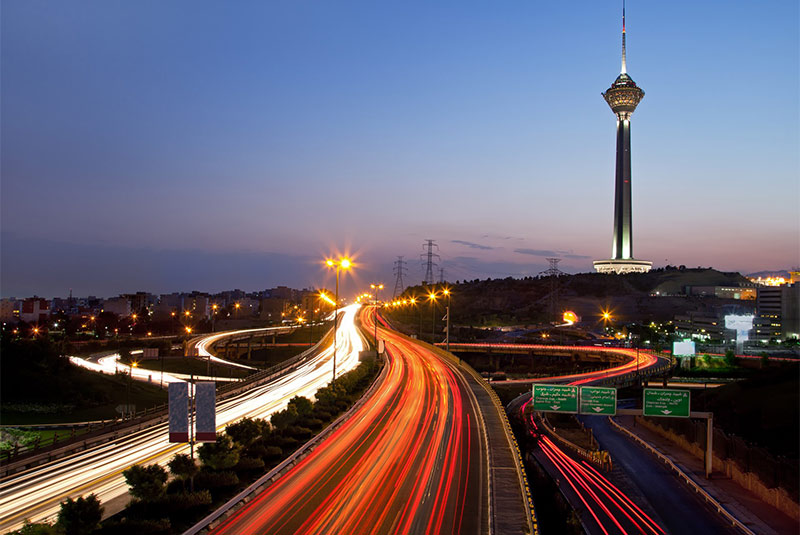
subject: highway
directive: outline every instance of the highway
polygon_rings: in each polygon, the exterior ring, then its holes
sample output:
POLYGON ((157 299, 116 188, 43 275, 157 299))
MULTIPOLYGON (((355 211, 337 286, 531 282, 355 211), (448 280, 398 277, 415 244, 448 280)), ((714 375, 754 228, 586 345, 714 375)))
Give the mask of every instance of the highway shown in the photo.
MULTIPOLYGON (((396 534, 486 534, 489 530, 486 438, 476 401, 466 381, 456 367, 422 345, 381 326, 377 335, 386 342, 388 368, 384 379, 374 392, 371 401, 362 405, 346 422, 318 445, 311 453, 217 527, 212 533, 329 534, 396 534)), ((374 330, 374 306, 362 314, 363 328, 370 333, 374 330)))
MULTIPOLYGON (((579 512, 585 527, 590 535, 642 534, 655 535, 694 533, 713 534, 730 532, 729 528, 702 502, 647 452, 610 429, 605 417, 584 417, 585 424, 595 430, 595 436, 602 448, 610 453, 615 468, 610 472, 600 471, 596 466, 578 457, 549 438, 536 421, 532 412, 524 416, 529 435, 538 443, 533 455, 558 482, 562 491, 579 512)), ((606 379, 636 370, 637 362, 640 370, 659 364, 661 360, 648 352, 625 349, 603 349, 607 351, 624 352, 629 358, 628 362, 604 371, 568 375, 536 380, 540 382, 580 385, 599 383, 606 379)), ((530 393, 512 402, 512 410, 518 410, 524 415, 526 406, 531 402, 530 393)))
MULTIPOLYGON (((165 464, 177 453, 189 453, 189 444, 172 444, 168 442, 167 423, 129 434, 123 438, 94 447, 8 477, 0 483, 0 532, 21 528, 25 519, 36 521, 54 518, 58 511, 60 502, 68 498, 95 493, 102 503, 125 495, 128 490, 121 472, 135 464, 165 464)), ((318 353, 293 371, 270 382, 218 403, 217 408, 217 430, 222 430, 226 425, 246 416, 264 418, 285 407, 289 400, 296 395, 312 397, 319 388, 328 384, 332 377, 332 361, 333 345, 318 353)), ((364 339, 355 324, 358 305, 342 308, 337 339, 337 375, 357 367, 359 354, 365 347, 364 339)))

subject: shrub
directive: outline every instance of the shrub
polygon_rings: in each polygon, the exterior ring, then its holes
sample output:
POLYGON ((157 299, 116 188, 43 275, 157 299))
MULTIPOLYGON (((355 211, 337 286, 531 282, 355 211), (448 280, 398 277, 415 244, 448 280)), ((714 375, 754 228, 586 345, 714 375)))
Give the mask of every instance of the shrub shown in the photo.
POLYGON ((205 470, 201 470, 195 477, 195 487, 201 489, 207 489, 211 490, 216 489, 235 486, 239 484, 239 479, 236 473, 231 471, 219 471, 217 472, 205 470))
POLYGON ((219 435, 216 442, 203 444, 198 450, 199 457, 203 465, 215 470, 223 470, 231 468, 238 463, 242 446, 236 443, 227 435, 219 435))
POLYGON ((298 415, 296 408, 290 405, 284 410, 276 412, 271 416, 270 421, 273 427, 278 430, 281 430, 294 424, 297 419, 298 415))
POLYGON ((243 418, 237 422, 226 426, 225 433, 229 436, 236 442, 244 446, 248 446, 261 436, 265 430, 269 430, 269 425, 266 421, 259 419, 243 418))
POLYGON ((129 493, 135 498, 146 501, 151 501, 157 499, 165 493, 165 486, 168 476, 166 470, 159 465, 155 464, 144 467, 140 465, 135 465, 123 472, 126 482, 129 486, 129 493))
POLYGON ((100 502, 93 493, 86 497, 80 497, 75 500, 69 498, 64 502, 62 502, 58 517, 57 526, 61 528, 65 535, 83 535, 91 533, 99 524, 102 517, 103 508, 100 504, 100 502))
POLYGON ((280 447, 276 446, 269 446, 265 448, 266 453, 265 453, 264 457, 269 460, 276 460, 283 456, 283 451, 280 447))
POLYGON ((164 535, 171 533, 171 523, 169 518, 151 519, 136 519, 126 518, 120 521, 113 521, 105 522, 96 535, 164 535))
POLYGON ((241 457, 238 463, 235 468, 238 471, 249 471, 263 469, 265 465, 264 461, 260 458, 250 457, 241 457))
POLYGON ((175 476, 184 479, 189 479, 196 475, 199 470, 199 468, 192 458, 185 454, 177 454, 169 461, 168 466, 171 473, 175 476))
POLYGON ((290 400, 288 404, 289 407, 294 407, 295 411, 298 415, 305 416, 310 415, 313 409, 313 403, 308 399, 300 396, 296 396, 290 400))

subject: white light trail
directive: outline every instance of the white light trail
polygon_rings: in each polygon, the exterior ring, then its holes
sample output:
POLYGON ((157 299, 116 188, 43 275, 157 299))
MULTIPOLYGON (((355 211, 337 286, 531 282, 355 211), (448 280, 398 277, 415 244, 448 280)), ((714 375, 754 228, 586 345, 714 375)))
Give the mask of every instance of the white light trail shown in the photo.
MULTIPOLYGON (((56 518, 61 502, 68 498, 95 493, 102 503, 126 494, 127 488, 121 472, 135 464, 165 464, 177 453, 189 453, 188 444, 172 444, 168 442, 168 426, 165 422, 127 436, 62 458, 10 477, 0 485, 0 531, 5 532, 22 527, 24 520, 38 521, 56 518)), ((290 399, 297 395, 313 399, 318 389, 331 382, 333 368, 331 345, 291 372, 265 384, 217 404, 217 428, 219 432, 227 425, 244 417, 265 418, 285 407, 290 399)), ((337 371, 339 375, 355 368, 359 362, 359 353, 364 350, 365 341, 354 323, 359 304, 342 308, 337 339, 337 371)))

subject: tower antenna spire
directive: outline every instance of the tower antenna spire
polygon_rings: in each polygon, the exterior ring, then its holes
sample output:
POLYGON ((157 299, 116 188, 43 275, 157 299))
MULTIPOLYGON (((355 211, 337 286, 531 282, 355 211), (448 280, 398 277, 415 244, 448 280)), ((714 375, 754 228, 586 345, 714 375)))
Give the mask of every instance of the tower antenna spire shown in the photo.
POLYGON ((627 74, 626 59, 626 42, 625 19, 625 0, 623 0, 622 21, 622 53, 621 74, 627 74))

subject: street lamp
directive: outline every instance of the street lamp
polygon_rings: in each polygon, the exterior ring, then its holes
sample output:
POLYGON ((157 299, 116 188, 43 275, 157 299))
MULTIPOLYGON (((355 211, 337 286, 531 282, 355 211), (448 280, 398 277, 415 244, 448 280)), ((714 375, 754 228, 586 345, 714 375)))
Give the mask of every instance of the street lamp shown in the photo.
POLYGON ((212 333, 214 332, 215 328, 215 319, 218 307, 218 305, 217 304, 213 304, 211 308, 212 308, 212 333))
POLYGON ((435 344, 435 321, 436 301, 437 295, 435 292, 431 291, 428 296, 430 302, 432 307, 432 337, 431 344, 435 344))
POLYGON ((129 378, 126 399, 126 405, 124 413, 125 417, 130 416, 130 393, 132 377, 132 369, 138 366, 138 362, 132 360, 129 370, 129 378))
POLYGON ((335 381, 336 377, 336 359, 338 335, 338 318, 339 296, 339 275, 340 269, 349 270, 352 266, 352 262, 347 258, 343 258, 335 262, 333 259, 326 259, 326 266, 330 268, 335 268, 335 294, 334 317, 334 332, 333 355, 333 374, 332 385, 335 381))
POLYGON ((449 336, 450 324, 450 306, 451 294, 449 289, 444 289, 443 292, 447 298, 446 313, 446 336, 445 340, 446 346, 446 351, 450 351, 450 340, 449 336))
POLYGON ((384 288, 384 285, 379 283, 380 284, 371 284, 370 287, 375 290, 375 315, 374 320, 375 324, 374 329, 375 349, 377 354, 378 349, 377 328, 377 315, 379 299, 378 297, 379 291, 384 288))

